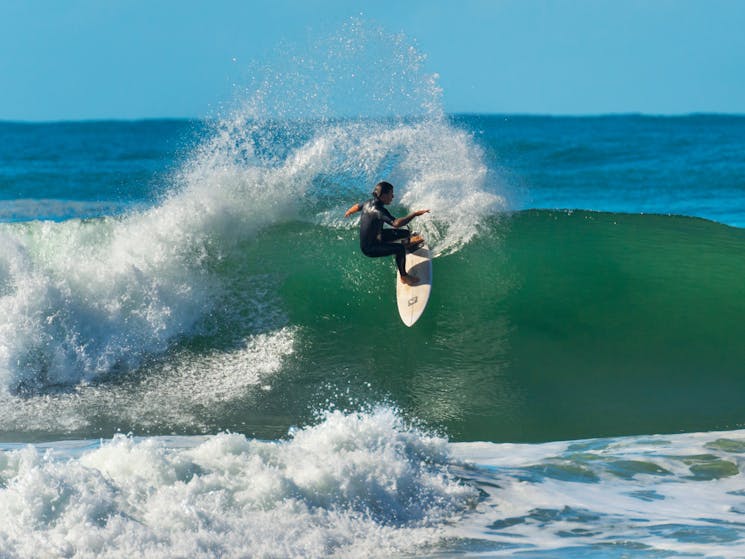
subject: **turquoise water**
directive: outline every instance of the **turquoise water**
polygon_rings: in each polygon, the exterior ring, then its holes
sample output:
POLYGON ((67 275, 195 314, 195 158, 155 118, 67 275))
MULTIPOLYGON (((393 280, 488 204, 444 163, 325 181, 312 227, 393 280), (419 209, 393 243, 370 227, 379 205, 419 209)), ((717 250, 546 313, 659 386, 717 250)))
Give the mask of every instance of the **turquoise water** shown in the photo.
MULTIPOLYGON (((742 548, 743 467, 743 284, 745 241, 732 185, 691 183, 688 177, 650 189, 644 183, 609 183, 593 191, 587 185, 616 166, 603 170, 600 155, 536 169, 563 120, 538 118, 462 116, 435 122, 333 122, 293 137, 298 151, 281 149, 286 158, 257 160, 223 142, 209 124, 184 121, 0 126, 5 136, 37 152, 15 160, 12 141, 3 142, 2 304, 2 515, 8 520, 0 541, 11 557, 32 557, 38 535, 50 557, 92 553, 119 557, 130 548, 145 556, 277 556, 371 555, 577 557, 740 556, 742 548), (346 207, 363 195, 381 168, 397 179, 397 215, 414 206, 433 207, 432 218, 415 224, 434 242, 435 287, 426 313, 413 329, 401 324, 395 308, 393 263, 360 256, 354 222, 340 217, 346 207), (684 201, 708 200, 685 215, 664 215, 662 209, 672 195, 684 201), (457 156, 467 162, 439 197, 431 190, 457 156), (521 144, 541 135, 543 155, 521 144), (507 121, 511 130, 502 144, 494 138, 507 121), (552 181, 564 181, 552 202, 552 181), (443 129, 455 140, 440 144, 443 129), (422 159, 419 147, 437 148, 422 159)), ((698 130, 700 117, 662 120, 628 117, 647 128, 698 130)), ((630 123, 615 117, 584 122, 623 137, 630 123)), ((680 160, 662 149, 672 140, 651 151, 673 177, 680 160)), ((730 149, 710 165, 726 177, 730 149)), ((259 124, 246 123, 257 146, 266 141, 259 124)), ((568 119, 560 144, 584 123, 568 119)), ((713 122, 728 129, 732 123, 719 116, 713 122)))
MULTIPOLYGON (((365 192, 365 185, 347 182, 360 161, 333 163, 308 179, 297 169, 272 166, 266 189, 255 201, 250 195, 252 167, 237 167, 205 187, 201 173, 185 149, 207 126, 177 121, 163 122, 44 125, 7 125, 9 138, 40 152, 13 165, 3 192, 10 207, 24 200, 0 227, 7 241, 3 265, 6 304, 4 386, 9 398, 64 399, 81 387, 108 395, 66 410, 75 418, 26 429, 24 416, 9 409, 3 429, 8 440, 39 438, 102 436, 116 430, 158 434, 240 430, 259 437, 277 437, 299 422, 306 422, 341 390, 357 405, 388 401, 456 440, 531 442, 603 436, 738 428, 745 421, 739 399, 742 389, 743 242, 742 229, 693 216, 653 215, 632 211, 633 200, 625 202, 626 212, 510 208, 510 183, 483 181, 483 191, 494 211, 470 217, 448 198, 430 200, 455 217, 424 222, 441 254, 435 261, 436 287, 426 314, 416 328, 405 329, 396 316, 390 262, 360 257, 353 223, 340 217, 345 207, 365 192), (190 412, 163 420, 156 409, 132 416, 130 396, 165 378, 174 363, 194 363, 279 329, 282 360, 268 393, 239 393, 213 407, 184 402, 190 412), (70 163, 57 170, 52 163, 69 135, 70 163), (59 199, 60 181, 75 195, 59 199), (184 187, 167 186, 178 180, 195 182, 184 187), (282 183, 289 172, 297 183, 282 183), (191 171, 198 179, 177 176, 191 171)), ((337 141, 337 151, 358 149, 358 142, 338 135, 385 130, 386 124, 344 124, 321 130, 315 140, 337 141)), ((457 117, 477 139, 497 132, 476 125, 504 126, 503 118, 457 117)), ((691 191, 688 177, 665 188, 690 201, 712 193, 708 184, 691 191)), ((393 127, 409 141, 431 141, 426 125, 411 122, 393 127)), ((620 137, 631 125, 619 117, 587 120, 588 127, 616 128, 620 137)), ((576 158, 577 201, 585 196, 587 159, 576 158)), ((525 136, 535 137, 539 119, 525 117, 525 136)), ((412 146, 392 145, 388 158, 401 158, 412 146)), ((651 119, 644 127, 676 128, 667 120, 651 119)), ((702 117, 680 118, 692 134, 702 117)), ((561 119, 545 119, 549 139, 561 119)), ((517 124, 512 121, 508 144, 514 146, 517 124)), ((578 127, 578 119, 567 119, 567 134, 578 127)), ((725 195, 721 205, 738 220, 725 195)), ((673 153, 668 174, 681 163, 673 153)), ((712 121, 731 129, 724 116, 712 121)), ((532 157, 530 148, 514 160, 532 157)), ((549 196, 539 184, 537 197, 549 196)), ((414 194, 432 196, 426 187, 414 194)), ((642 189, 626 182, 624 190, 642 189)), ((544 175, 558 172, 551 164, 544 175)))
MULTIPOLYGON (((345 556, 742 557, 745 504, 743 334, 745 255, 745 119, 739 116, 703 115, 661 118, 638 115, 574 118, 442 114, 435 81, 421 72, 421 58, 399 38, 389 43, 410 94, 399 103, 400 88, 356 89, 372 108, 358 117, 330 118, 321 103, 343 97, 333 84, 299 73, 274 81, 246 106, 209 121, 0 123, 0 543, 2 556, 291 557, 345 556), (413 223, 435 249, 434 288, 426 313, 412 329, 396 316, 393 262, 360 255, 354 221, 342 218, 345 208, 365 197, 380 178, 396 184, 395 216, 424 206, 433 212, 413 223)), ((336 73, 366 65, 364 54, 330 64, 336 73)), ((383 75, 391 68, 376 59, 368 71, 383 75)), ((375 33, 361 28, 358 37, 374 43, 375 33)))

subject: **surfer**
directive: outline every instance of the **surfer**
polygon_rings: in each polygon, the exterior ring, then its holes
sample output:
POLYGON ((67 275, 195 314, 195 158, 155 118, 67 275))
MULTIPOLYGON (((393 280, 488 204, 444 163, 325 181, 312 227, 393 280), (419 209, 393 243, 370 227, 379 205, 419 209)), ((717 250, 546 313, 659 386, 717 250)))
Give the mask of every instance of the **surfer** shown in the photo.
POLYGON ((418 234, 413 235, 407 230, 398 230, 416 217, 428 213, 429 209, 416 211, 402 218, 394 218, 384 206, 390 204, 394 198, 393 185, 387 182, 380 182, 375 187, 372 194, 372 198, 363 203, 355 204, 344 213, 346 218, 359 211, 363 212, 360 221, 360 246, 362 253, 369 257, 380 257, 394 255, 402 283, 409 285, 414 285, 419 282, 419 278, 412 274, 407 274, 405 267, 406 252, 422 244, 425 240, 418 234), (395 229, 382 228, 384 223, 389 225, 395 229))

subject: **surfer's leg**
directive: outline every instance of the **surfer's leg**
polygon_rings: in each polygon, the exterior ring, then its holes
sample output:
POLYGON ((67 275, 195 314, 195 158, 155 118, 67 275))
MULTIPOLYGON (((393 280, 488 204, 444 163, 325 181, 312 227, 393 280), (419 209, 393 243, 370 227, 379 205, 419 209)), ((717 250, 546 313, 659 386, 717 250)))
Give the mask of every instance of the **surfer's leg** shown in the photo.
POLYGON ((362 251, 366 256, 373 257, 378 257, 394 255, 395 257, 397 267, 402 278, 408 277, 413 278, 416 277, 407 275, 405 267, 406 249, 403 244, 397 243, 383 243, 368 247, 362 251))
POLYGON ((424 240, 420 233, 413 234, 407 229, 384 229, 381 233, 383 243, 389 243, 399 241, 401 242, 408 252, 413 252, 419 248, 423 244, 424 240))
POLYGON ((413 285, 419 282, 419 278, 417 276, 407 273, 405 265, 406 261, 406 256, 407 250, 406 245, 399 243, 391 243, 391 244, 386 245, 395 249, 395 260, 402 282, 408 285, 413 285))
POLYGON ((408 239, 411 233, 408 229, 383 229, 381 233, 381 238, 383 243, 389 243, 403 239, 408 239))
POLYGON ((407 276, 405 265, 406 252, 405 248, 401 245, 401 250, 396 253, 395 258, 396 264, 398 268, 399 272, 402 277, 407 276))

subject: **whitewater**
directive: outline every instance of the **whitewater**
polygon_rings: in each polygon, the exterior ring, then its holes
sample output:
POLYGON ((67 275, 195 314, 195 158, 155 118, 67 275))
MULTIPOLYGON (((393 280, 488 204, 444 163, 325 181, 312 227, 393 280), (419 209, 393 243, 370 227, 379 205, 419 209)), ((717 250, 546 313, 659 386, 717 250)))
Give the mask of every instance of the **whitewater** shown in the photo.
POLYGON ((742 557, 745 553, 745 442, 742 375, 745 250, 743 191, 745 120, 737 116, 551 118, 444 114, 441 91, 423 56, 407 39, 354 19, 336 34, 279 55, 275 65, 263 66, 222 112, 205 121, 0 123, 0 537, 0 557, 452 557, 742 557), (360 256, 354 221, 343 218, 344 209, 366 198, 379 179, 396 184, 395 216, 419 207, 432 209, 415 224, 434 248, 435 289, 424 317, 410 330, 397 319, 393 262, 360 256))

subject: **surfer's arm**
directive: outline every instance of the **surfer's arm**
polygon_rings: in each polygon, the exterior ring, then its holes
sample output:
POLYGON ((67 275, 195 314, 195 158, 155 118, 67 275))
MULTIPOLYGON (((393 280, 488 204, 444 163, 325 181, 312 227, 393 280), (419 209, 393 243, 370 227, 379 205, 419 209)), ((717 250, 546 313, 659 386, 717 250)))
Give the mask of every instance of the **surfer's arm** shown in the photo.
POLYGON ((431 210, 428 209, 424 210, 419 210, 412 213, 404 217, 395 219, 391 224, 393 227, 398 228, 402 227, 408 224, 412 220, 417 217, 429 212, 431 210))
POLYGON ((348 209, 345 213, 345 217, 348 217, 361 210, 362 209, 362 205, 358 203, 348 209))

